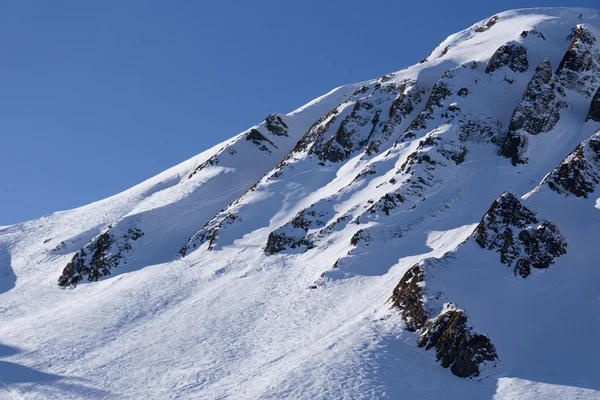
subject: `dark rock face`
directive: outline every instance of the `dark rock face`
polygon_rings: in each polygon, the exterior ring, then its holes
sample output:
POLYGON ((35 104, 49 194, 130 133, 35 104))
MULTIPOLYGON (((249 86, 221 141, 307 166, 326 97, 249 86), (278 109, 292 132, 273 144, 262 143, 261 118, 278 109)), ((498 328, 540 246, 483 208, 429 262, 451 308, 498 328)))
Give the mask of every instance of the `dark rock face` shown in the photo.
POLYGON ((565 87, 584 94, 589 97, 593 94, 598 82, 598 74, 600 66, 600 56, 595 48, 596 39, 586 25, 578 25, 573 31, 569 38, 572 39, 570 45, 561 62, 557 71, 559 77, 561 82, 565 87))
POLYGON ((411 132, 426 128, 426 122, 433 118, 434 109, 443 107, 444 101, 454 93, 445 81, 438 81, 433 88, 424 109, 411 123, 405 132, 405 136, 410 137, 415 135, 411 132))
POLYGON ((564 102, 560 99, 561 95, 557 91, 557 81, 553 74, 551 65, 549 59, 544 59, 538 66, 524 94, 523 99, 514 112, 509 125, 509 130, 516 131, 521 129, 530 134, 535 135, 548 131, 554 127, 560 118, 559 110, 564 106, 564 102))
POLYGON ((251 129, 249 133, 246 136, 246 140, 251 141, 262 151, 271 152, 271 151, 267 145, 268 144, 275 148, 278 148, 273 142, 263 135, 256 129, 251 129))
POLYGON ((203 228, 191 237, 179 251, 182 257, 185 257, 189 251, 195 249, 204 243, 209 242, 208 250, 213 250, 216 244, 219 232, 222 226, 232 224, 240 218, 235 213, 231 212, 221 212, 207 222, 203 228))
POLYGON ((128 252, 132 249, 130 242, 140 239, 144 234, 141 230, 136 228, 130 229, 121 237, 115 237, 112 233, 110 229, 103 233, 83 248, 78 251, 64 269, 58 280, 59 286, 71 286, 75 287, 78 283, 84 280, 92 282, 97 281, 103 277, 111 274, 111 269, 118 266, 124 257, 124 254, 128 252))
POLYGON ((426 290, 433 277, 425 270, 431 266, 431 261, 426 261, 409 269, 394 290, 391 299, 392 307, 401 310, 403 320, 408 331, 419 332, 418 346, 427 350, 435 348, 437 359, 444 368, 449 368, 454 375, 461 377, 471 377, 480 375, 480 367, 484 362, 495 362, 498 358, 495 348, 488 337, 475 331, 469 324, 467 316, 463 310, 459 310, 451 303, 447 303, 440 307, 440 303, 444 297, 444 293, 438 292, 433 295, 426 290))
POLYGON ((525 207, 515 195, 509 192, 505 192, 494 202, 477 227, 473 235, 476 242, 480 247, 500 253, 501 262, 510 267, 515 265, 514 272, 524 278, 529 275, 531 268, 537 268, 544 269, 549 267, 557 257, 566 254, 567 244, 557 227, 553 223, 546 221, 538 225, 539 221, 535 213, 525 207))
POLYGON ((369 210, 372 213, 383 212, 387 215, 389 215, 391 210, 397 208, 399 204, 406 202, 404 198, 400 193, 387 193, 379 200, 370 207, 369 210))
POLYGON ((527 31, 523 31, 520 35, 521 38, 526 38, 531 36, 538 37, 544 40, 546 40, 545 36, 540 32, 536 30, 531 30, 527 31))
POLYGON ((586 118, 586 121, 592 120, 598 122, 600 122, 600 87, 596 92, 594 96, 590 105, 589 111, 586 118))
POLYGON ((600 134, 597 132, 579 145, 566 157, 564 161, 547 176, 544 181, 553 191, 561 194, 587 198, 589 194, 593 193, 600 182, 600 134))
POLYGON ((279 115, 271 114, 265 120, 265 125, 268 131, 273 134, 277 136, 288 136, 288 126, 279 115))
POLYGON ((370 156, 378 152, 382 144, 388 140, 397 126, 412 112, 417 104, 421 102, 425 91, 413 80, 405 80, 399 83, 389 82, 389 79, 380 79, 370 94, 356 101, 350 114, 343 119, 336 131, 329 139, 322 144, 317 144, 311 148, 311 153, 317 155, 321 161, 338 162, 348 159, 354 152, 364 149, 366 155, 370 156), (385 111, 390 103, 389 113, 385 111))
POLYGON ((496 24, 499 19, 499 16, 495 15, 496 16, 492 16, 485 24, 486 25, 480 26, 475 28, 475 31, 479 33, 484 32, 488 30, 496 24))
POLYGON ((425 328, 419 339, 419 346, 428 349, 435 348, 438 360, 444 368, 449 368, 454 375, 461 377, 479 376, 480 372, 479 366, 486 361, 495 361, 498 357, 494 346, 487 336, 475 332, 467 323, 467 317, 463 311, 455 309, 450 302, 449 309, 433 320, 426 321, 425 328))
POLYGON ((207 167, 210 166, 219 165, 219 160, 217 156, 218 155, 215 155, 210 158, 196 167, 194 171, 188 176, 188 179, 192 178, 195 174, 207 167))
POLYGON ((314 205, 299 212, 290 222, 278 229, 270 233, 266 244, 264 250, 267 254, 274 254, 290 248, 296 248, 303 247, 308 250, 314 247, 314 242, 306 235, 309 229, 321 228, 325 226, 327 221, 328 213, 316 211, 314 205))
POLYGON ((370 123, 374 127, 379 121, 379 111, 371 112, 369 111, 375 107, 373 103, 369 101, 357 101, 354 108, 349 116, 341 122, 339 128, 331 139, 326 142, 321 151, 319 158, 332 162, 339 162, 347 159, 353 151, 365 146, 368 142, 368 138, 363 137, 357 132, 370 123))
POLYGON ((570 36, 572 39, 571 43, 559 66, 559 70, 566 69, 564 68, 574 71, 587 71, 592 69, 594 62, 592 54, 589 53, 589 47, 595 44, 596 40, 587 27, 582 24, 574 29, 570 36))
POLYGON ((497 50, 490 59, 486 68, 486 73, 490 73, 507 66, 514 72, 525 72, 529 67, 526 48, 522 45, 516 42, 508 42, 497 50))
POLYGON ((296 248, 302 246, 309 248, 313 246, 312 242, 311 242, 304 237, 297 238, 288 236, 284 233, 275 231, 269 234, 267 242, 264 248, 265 253, 270 254, 275 254, 280 252, 289 248, 296 248))
POLYGON ((500 154, 511 159, 513 165, 527 162, 526 154, 528 145, 527 134, 536 135, 551 130, 558 122, 560 118, 560 110, 567 106, 563 99, 564 95, 557 78, 554 74, 549 59, 544 59, 538 66, 523 96, 522 100, 515 110, 511 118, 508 133, 496 139, 500 154))
POLYGON ((510 158, 513 165, 524 164, 528 161, 526 154, 528 146, 528 138, 524 133, 508 131, 505 135, 495 138, 495 141, 499 148, 498 153, 506 158, 510 158))
POLYGON ((424 308, 422 296, 422 289, 421 285, 424 280, 424 270, 417 264, 407 271, 404 276, 394 290, 391 298, 392 302, 392 306, 401 309, 403 318, 409 331, 414 332, 423 327, 428 318, 424 308))

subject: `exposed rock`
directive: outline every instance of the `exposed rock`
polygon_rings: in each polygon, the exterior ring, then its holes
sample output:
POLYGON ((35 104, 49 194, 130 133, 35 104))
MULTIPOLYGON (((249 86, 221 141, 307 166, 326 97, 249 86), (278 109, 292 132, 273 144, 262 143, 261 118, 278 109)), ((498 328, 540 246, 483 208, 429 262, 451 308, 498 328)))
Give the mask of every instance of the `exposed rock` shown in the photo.
POLYGON ((587 113, 586 121, 592 120, 598 122, 600 122, 600 88, 598 88, 591 102, 588 114, 587 113))
POLYGON ((400 93, 397 98, 393 101, 389 111, 388 121, 380 121, 365 151, 365 154, 372 155, 378 152, 383 143, 389 140, 395 129, 399 125, 408 117, 423 100, 423 97, 426 93, 425 89, 418 84, 413 80, 406 80, 401 83, 401 88, 400 93))
POLYGON ((264 250, 267 254, 274 254, 290 248, 294 249, 302 247, 309 249, 314 247, 314 243, 307 235, 309 229, 323 228, 326 225, 329 214, 323 211, 316 211, 317 206, 313 204, 312 206, 299 212, 290 222, 270 233, 266 244, 264 250))
POLYGON ((499 16, 495 15, 496 16, 492 16, 483 26, 479 26, 475 28, 475 32, 481 33, 486 31, 496 24, 499 19, 499 16))
POLYGON ((246 136, 246 140, 252 141, 261 151, 265 151, 270 153, 271 151, 267 145, 267 143, 276 149, 277 147, 273 142, 263 135, 256 129, 251 129, 249 133, 246 136))
POLYGON ((444 368, 449 368, 454 375, 461 377, 471 377, 480 375, 480 366, 487 362, 494 363, 498 358, 495 348, 488 337, 475 331, 469 324, 467 316, 463 310, 456 309, 452 303, 443 303, 445 296, 441 292, 429 293, 428 285, 433 284, 433 277, 427 270, 433 266, 433 261, 428 259, 408 270, 394 290, 391 299, 392 307, 400 309, 407 330, 413 332, 419 332, 418 346, 427 350, 435 348, 437 359, 444 368))
POLYGON ((376 213, 380 211, 384 212, 387 215, 389 215, 391 210, 395 209, 399 203, 404 203, 405 199, 401 194, 397 193, 387 193, 379 200, 370 207, 369 210, 372 213, 376 213))
POLYGON ((507 66, 514 72, 525 72, 529 67, 526 48, 518 42, 508 42, 500 47, 491 57, 486 68, 486 73, 490 73, 507 66))
POLYGON ((209 242, 208 250, 213 250, 216 244, 216 242, 220 229, 225 225, 230 225, 239 220, 239 217, 233 212, 222 211, 206 223, 202 229, 190 237, 184 246, 179 251, 182 257, 185 257, 189 251, 195 249, 204 243, 209 242))
POLYGON ((419 346, 428 350, 435 347, 438 360, 444 368, 449 368, 454 375, 462 377, 480 376, 480 365, 485 362, 492 362, 498 359, 495 347, 487 336, 476 332, 467 324, 467 317, 463 310, 456 309, 450 302, 440 316, 426 322, 424 330, 419 339, 419 346))
POLYGON ((132 248, 130 242, 140 239, 144 234, 141 230, 137 228, 129 229, 125 234, 120 237, 115 237, 110 228, 89 243, 83 248, 78 251, 64 269, 58 280, 59 286, 75 286, 80 282, 85 280, 94 282, 105 276, 110 275, 112 268, 116 267, 122 262, 125 253, 129 252, 132 248))
MULTIPOLYGON (((192 178, 194 175, 202 170, 207 167, 210 166, 218 165, 219 161, 217 155, 214 155, 207 160, 196 167, 193 172, 192 171, 188 177, 188 179, 192 178)), ((221 150, 224 150, 222 148, 219 152, 219 154, 221 150)))
POLYGON ((434 85, 424 109, 411 123, 405 132, 405 136, 410 137, 415 135, 411 132, 426 128, 426 121, 433 119, 433 114, 435 109, 443 107, 444 101, 454 93, 445 81, 441 80, 434 85))
POLYGON ((573 31, 570 37, 572 40, 557 70, 557 74, 561 82, 565 87, 579 92, 588 96, 592 96, 597 85, 600 65, 600 56, 595 47, 596 39, 586 25, 578 25, 573 31))
POLYGON ((366 230, 360 229, 352 236, 351 241, 351 245, 356 246, 361 242, 365 242, 368 247, 368 243, 372 240, 370 236, 366 230))
POLYGON ((277 136, 288 136, 288 127, 287 125, 280 116, 275 114, 270 114, 265 120, 265 125, 268 131, 277 136))
POLYGON ((500 154, 510 159, 514 165, 527 162, 526 154, 528 143, 527 134, 536 135, 551 130, 556 125, 560 118, 560 110, 566 107, 564 95, 557 78, 554 74, 549 59, 543 59, 536 69, 535 73, 529 83, 521 101, 514 111, 510 121, 509 130, 505 135, 497 137, 496 142, 499 146, 500 154))
POLYGON ((548 267, 553 263, 554 259, 566 253, 567 244, 556 226, 552 222, 544 221, 540 224, 537 215, 526 208, 516 196, 510 192, 505 192, 495 201, 484 216, 473 234, 474 239, 481 247, 490 250, 496 250, 500 255, 501 262, 509 266, 515 265, 514 272, 523 277, 529 275, 530 267, 543 269, 548 267))
POLYGON ((546 183, 551 189, 558 193, 566 195, 573 195, 580 197, 587 198, 589 194, 593 193, 600 182, 600 133, 597 132, 576 147, 561 163, 546 177, 542 183, 546 183))
POLYGON ((401 309, 403 318, 405 322, 407 330, 414 332, 423 327, 428 318, 424 308, 424 301, 422 297, 422 287, 424 284, 424 272, 418 263, 407 271, 399 283, 394 290, 391 298, 392 302, 392 306, 401 309))
POLYGON ((546 40, 545 36, 540 32, 536 30, 530 30, 528 31, 523 31, 520 35, 521 38, 526 38, 530 36, 533 36, 538 37, 544 40, 546 40))

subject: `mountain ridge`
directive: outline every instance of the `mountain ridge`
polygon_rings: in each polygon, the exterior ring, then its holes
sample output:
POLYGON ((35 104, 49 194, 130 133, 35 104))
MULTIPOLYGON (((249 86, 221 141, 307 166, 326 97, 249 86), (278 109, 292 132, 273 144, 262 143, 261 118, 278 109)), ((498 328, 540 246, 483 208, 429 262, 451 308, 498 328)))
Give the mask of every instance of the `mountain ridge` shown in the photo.
POLYGON ((60 376, 63 387, 2 379, 0 364, 0 380, 11 394, 25 393, 32 398, 83 398, 112 395, 255 398, 355 398, 438 397, 443 391, 459 398, 536 398, 540 396, 594 398, 600 395, 597 351, 587 345, 600 330, 600 324, 587 317, 597 311, 598 275, 589 261, 599 256, 594 248, 599 159, 597 101, 600 91, 600 13, 592 9, 546 8, 502 12, 448 37, 419 64, 365 82, 342 86, 288 114, 272 114, 256 126, 120 194, 85 207, 0 229, 0 245, 7 249, 1 268, 17 277, 1 291, 2 337, 16 349, 9 363, 42 368, 60 376), (92 371, 90 382, 77 381, 84 371, 92 371))

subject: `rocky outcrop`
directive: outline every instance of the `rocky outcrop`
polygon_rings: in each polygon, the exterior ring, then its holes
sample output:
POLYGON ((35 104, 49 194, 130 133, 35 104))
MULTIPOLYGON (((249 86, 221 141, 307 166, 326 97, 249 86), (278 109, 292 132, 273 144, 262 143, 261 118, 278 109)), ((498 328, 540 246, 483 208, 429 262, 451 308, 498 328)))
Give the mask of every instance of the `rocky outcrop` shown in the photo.
POLYGON ((371 93, 367 92, 365 97, 356 100, 351 112, 340 123, 334 134, 322 144, 315 145, 311 150, 311 154, 316 154, 321 161, 338 162, 346 160, 355 152, 364 149, 366 155, 370 156, 378 152, 382 144, 389 140, 395 129, 415 108, 422 100, 425 90, 413 80, 409 79, 396 83, 389 79, 381 79, 374 87, 371 93))
POLYGON ((495 15, 493 15, 483 26, 479 26, 474 29, 474 31, 479 33, 484 32, 488 30, 496 24, 499 19, 499 16, 495 15))
POLYGON ((529 67, 526 48, 521 44, 517 42, 508 42, 500 47, 492 56, 488 63, 485 72, 490 73, 508 66, 513 72, 525 72, 529 67))
POLYGON ((537 37, 545 41, 546 39, 544 35, 540 32, 536 30, 529 30, 527 31, 523 31, 520 35, 521 38, 533 37, 537 37))
POLYGON ((64 269, 58 280, 59 286, 75 286, 79 283, 86 280, 92 282, 97 281, 103 277, 111 274, 111 270, 122 262, 126 264, 128 260, 124 260, 125 254, 131 250, 131 241, 135 241, 141 238, 145 234, 139 229, 135 228, 129 229, 123 236, 116 236, 109 227, 106 231, 93 240, 83 248, 76 252, 71 260, 64 269))
POLYGON ((267 254, 274 254, 289 248, 297 248, 301 247, 308 249, 314 247, 314 243, 307 235, 309 229, 323 228, 327 222, 328 213, 323 211, 317 211, 315 205, 312 206, 299 212, 290 222, 278 229, 270 233, 266 244, 264 250, 267 254))
POLYGON ((512 192, 505 192, 495 201, 479 223, 473 234, 474 240, 482 248, 498 252, 500 256, 500 261, 510 267, 514 267, 514 274, 526 278, 531 272, 531 268, 545 269, 551 265, 556 258, 566 253, 567 243, 556 226, 548 221, 540 222, 536 214, 522 205, 521 201, 512 192))
POLYGON ((415 136, 413 131, 420 130, 426 128, 426 121, 433 119, 434 111, 444 106, 444 100, 451 96, 453 92, 449 86, 444 80, 439 80, 434 86, 431 92, 423 111, 414 119, 406 130, 403 136, 410 138, 415 136))
POLYGON ((437 359, 444 368, 449 368, 454 375, 461 377, 479 376, 483 364, 497 362, 498 356, 495 347, 487 336, 477 332, 468 322, 468 317, 464 311, 456 308, 453 303, 444 302, 445 297, 443 293, 430 290, 428 286, 433 284, 433 278, 428 270, 434 266, 434 262, 428 259, 408 270, 393 292, 391 299, 392 307, 400 310, 407 330, 419 333, 418 346, 423 347, 427 350, 435 349, 437 359))
POLYGON ((403 319, 405 323, 407 330, 414 332, 424 327, 428 317, 424 307, 423 291, 424 279, 424 271, 418 263, 407 271, 399 283, 394 290, 391 298, 392 306, 401 310, 403 319))
POLYGON ((526 154, 528 145, 527 135, 537 135, 552 130, 560 119, 560 110, 566 107, 563 91, 548 59, 544 59, 538 66, 532 78, 529 83, 521 101, 514 111, 510 121, 508 132, 494 140, 499 146, 500 154, 510 159, 514 165, 527 162, 526 154))
POLYGON ((229 225, 239 220, 239 217, 233 212, 228 212, 222 211, 205 224, 202 229, 190 237, 183 247, 179 250, 179 254, 184 257, 191 251, 195 249, 204 243, 208 242, 208 250, 213 250, 216 245, 216 241, 218 237, 219 231, 224 225, 229 225))
POLYGON ((404 80, 401 84, 401 94, 393 101, 389 110, 387 121, 383 120, 379 122, 365 150, 365 154, 370 155, 376 154, 384 143, 388 141, 397 127, 421 104, 426 93, 426 90, 414 80, 404 80))
POLYGON ((287 125, 280 116, 275 114, 270 114, 265 120, 265 126, 268 131, 274 135, 279 136, 288 136, 288 127, 287 125))
POLYGON ((453 374, 459 377, 479 376, 480 372, 480 365, 486 362, 494 362, 498 357, 495 347, 487 336, 477 332, 468 324, 467 317, 464 311, 456 308, 450 303, 445 305, 444 309, 438 317, 426 322, 424 329, 419 338, 419 347, 423 347, 427 350, 435 347, 437 359, 444 368, 449 368, 453 374))
POLYGON ((600 130, 589 138, 577 146, 577 148, 570 153, 561 164, 552 171, 544 180, 541 184, 547 184, 549 188, 556 192, 567 196, 571 195, 586 198, 595 191, 597 186, 600 182, 600 130))
POLYGON ((581 93, 589 97, 593 95, 599 80, 598 75, 600 64, 600 55, 595 47, 596 39, 589 29, 586 25, 578 25, 570 35, 571 43, 560 64, 557 73, 563 86, 581 93))
POLYGON ((267 144, 275 148, 278 148, 274 143, 262 134, 256 129, 251 129, 245 136, 246 140, 251 141, 262 151, 265 151, 271 153, 271 150, 267 144))
POLYGON ((586 118, 586 122, 591 120, 596 122, 600 122, 600 87, 596 92, 590 104, 590 107, 586 118))

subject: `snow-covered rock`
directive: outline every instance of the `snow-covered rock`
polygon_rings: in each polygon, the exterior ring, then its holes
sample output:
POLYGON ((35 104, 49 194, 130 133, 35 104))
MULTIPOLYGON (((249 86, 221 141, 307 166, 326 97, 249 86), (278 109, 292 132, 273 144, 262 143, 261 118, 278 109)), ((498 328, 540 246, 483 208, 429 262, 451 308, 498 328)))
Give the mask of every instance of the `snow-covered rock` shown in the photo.
POLYGON ((270 114, 264 121, 222 143, 122 193, 87 206, 0 228, 0 395, 37 399, 122 398, 449 398, 474 399, 599 398, 598 350, 588 343, 600 334, 598 311, 598 214, 600 173, 599 52, 600 15, 592 9, 544 8, 499 13, 445 39, 421 63, 360 83, 344 85, 287 114, 270 114))

